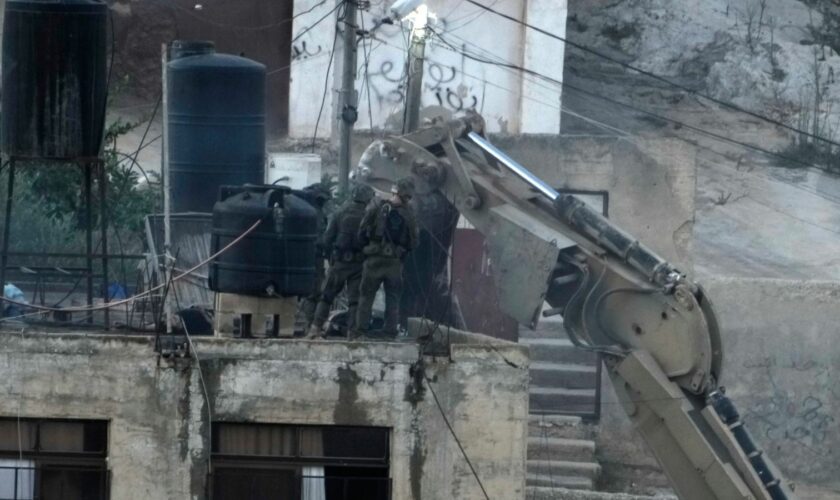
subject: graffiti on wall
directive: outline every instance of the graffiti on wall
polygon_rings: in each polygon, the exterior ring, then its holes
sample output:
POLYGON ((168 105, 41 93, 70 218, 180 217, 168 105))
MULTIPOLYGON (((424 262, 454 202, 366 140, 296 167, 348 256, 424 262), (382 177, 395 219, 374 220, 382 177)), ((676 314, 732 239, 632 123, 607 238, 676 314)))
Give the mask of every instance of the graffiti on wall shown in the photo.
POLYGON ((744 366, 748 368, 756 368, 766 371, 768 379, 773 389, 772 393, 760 399, 746 412, 745 419, 753 433, 771 442, 788 442, 800 445, 817 455, 823 456, 831 451, 825 449, 825 443, 832 430, 837 428, 837 421, 829 402, 833 396, 830 371, 827 367, 813 360, 791 359, 783 363, 778 363, 775 357, 768 357, 759 362, 744 366), (777 368, 813 373, 812 379, 816 385, 801 393, 781 389, 776 382, 773 375, 777 368))
MULTIPOLYGON (((424 105, 435 105, 453 112, 462 112, 467 110, 480 108, 481 98, 475 87, 477 80, 464 72, 466 56, 460 55, 460 69, 454 65, 434 59, 442 56, 435 54, 433 40, 427 43, 423 79, 424 105)), ((366 89, 370 94, 372 105, 381 110, 390 110, 405 104, 409 76, 407 65, 406 50, 395 51, 391 49, 384 58, 373 56, 368 63, 366 89)), ((406 47, 405 32, 395 27, 383 27, 370 42, 375 48, 384 45, 392 48, 406 47)), ((437 19, 437 29, 443 33, 446 29, 446 19, 437 19)), ((444 51, 439 54, 448 54, 444 51)))
MULTIPOLYGON (((389 115, 401 110, 406 101, 409 75, 407 69, 407 26, 380 25, 372 33, 362 30, 358 48, 359 79, 364 80, 359 90, 360 108, 372 107, 372 115, 384 120, 389 115)), ((457 113, 472 109, 482 112, 486 83, 483 77, 468 74, 464 71, 467 59, 463 53, 454 58, 454 53, 447 49, 436 50, 438 45, 433 35, 427 43, 423 79, 423 105, 434 106, 451 113, 457 113)), ((291 63, 299 63, 316 56, 330 56, 330 46, 324 47, 315 42, 315 34, 308 25, 303 25, 293 37, 291 63)), ((435 20, 435 30, 443 36, 447 34, 447 20, 442 17, 435 20)), ((372 12, 364 14, 367 27, 373 26, 373 18, 382 18, 387 14, 383 11, 377 15, 372 12)))
POLYGON ((292 44, 292 49, 291 60, 293 61, 304 60, 319 54, 322 53, 323 49, 321 45, 319 45, 314 49, 307 45, 307 42, 305 40, 292 44))

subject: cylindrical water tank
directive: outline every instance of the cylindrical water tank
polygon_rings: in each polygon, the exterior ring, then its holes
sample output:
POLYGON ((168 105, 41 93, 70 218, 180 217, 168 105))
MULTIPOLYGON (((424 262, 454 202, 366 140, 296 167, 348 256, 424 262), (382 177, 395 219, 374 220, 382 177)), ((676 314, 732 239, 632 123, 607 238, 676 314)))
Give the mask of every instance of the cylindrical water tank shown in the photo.
POLYGON ((223 186, 220 191, 220 200, 213 209, 212 252, 216 253, 241 235, 257 221, 263 221, 255 230, 212 262, 209 275, 209 288, 218 292, 270 297, 269 290, 278 295, 291 296, 312 294, 316 285, 316 260, 317 216, 316 210, 287 187, 277 186, 223 186))
POLYGON ((0 147, 3 153, 17 157, 70 159, 97 157, 99 153, 102 140, 107 92, 107 4, 98 0, 7 0, 5 5, 2 58, 2 129, 0 133, 0 147))
POLYGON ((265 148, 265 67, 257 62, 237 56, 216 53, 211 42, 174 42, 171 52, 173 58, 168 64, 168 116, 170 187, 172 210, 176 212, 211 212, 218 197, 220 187, 224 185, 259 184, 263 183, 265 148))

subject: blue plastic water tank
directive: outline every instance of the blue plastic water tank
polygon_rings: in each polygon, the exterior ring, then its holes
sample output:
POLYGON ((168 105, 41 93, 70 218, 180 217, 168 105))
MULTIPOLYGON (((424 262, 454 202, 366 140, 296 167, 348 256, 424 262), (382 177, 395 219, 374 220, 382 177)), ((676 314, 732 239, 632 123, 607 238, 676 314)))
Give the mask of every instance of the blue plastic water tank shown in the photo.
POLYGON ((173 42, 172 59, 168 64, 168 98, 169 156, 172 210, 176 212, 211 212, 222 185, 261 184, 264 180, 265 132, 265 65, 242 57, 216 53, 211 42, 173 42))

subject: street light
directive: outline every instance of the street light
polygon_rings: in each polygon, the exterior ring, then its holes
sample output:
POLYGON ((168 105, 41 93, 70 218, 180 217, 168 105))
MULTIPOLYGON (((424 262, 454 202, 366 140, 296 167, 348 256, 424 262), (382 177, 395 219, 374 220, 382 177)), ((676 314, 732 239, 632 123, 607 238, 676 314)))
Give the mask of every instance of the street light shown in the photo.
POLYGON ((390 12, 393 18, 411 21, 411 41, 409 49, 408 74, 408 85, 403 133, 410 133, 419 127, 420 109, 422 94, 422 80, 424 65, 425 44, 428 33, 428 22, 430 17, 434 18, 434 15, 430 13, 426 4, 421 0, 398 0, 390 7, 390 12))
POLYGON ((420 7, 424 0, 397 0, 391 5, 390 11, 392 18, 400 20, 407 17, 420 7))

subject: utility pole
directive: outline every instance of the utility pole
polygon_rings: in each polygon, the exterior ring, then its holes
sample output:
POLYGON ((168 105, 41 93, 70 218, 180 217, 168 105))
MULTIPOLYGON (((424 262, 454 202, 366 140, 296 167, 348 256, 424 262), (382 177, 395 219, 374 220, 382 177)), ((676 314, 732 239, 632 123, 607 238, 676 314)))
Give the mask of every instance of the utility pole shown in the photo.
POLYGON ((339 24, 343 30, 343 49, 342 82, 340 94, 340 108, 338 116, 340 132, 339 156, 338 160, 339 172, 339 193, 344 195, 348 191, 351 154, 351 139, 353 128, 358 116, 357 107, 357 99, 355 87, 357 56, 357 47, 356 43, 357 29, 356 23, 357 13, 356 0, 344 0, 344 15, 339 24))
POLYGON ((419 127, 422 92, 422 80, 424 69, 425 48, 428 32, 427 28, 428 22, 428 8, 424 5, 420 5, 413 13, 413 23, 409 51, 408 74, 408 85, 403 133, 413 132, 419 127))

